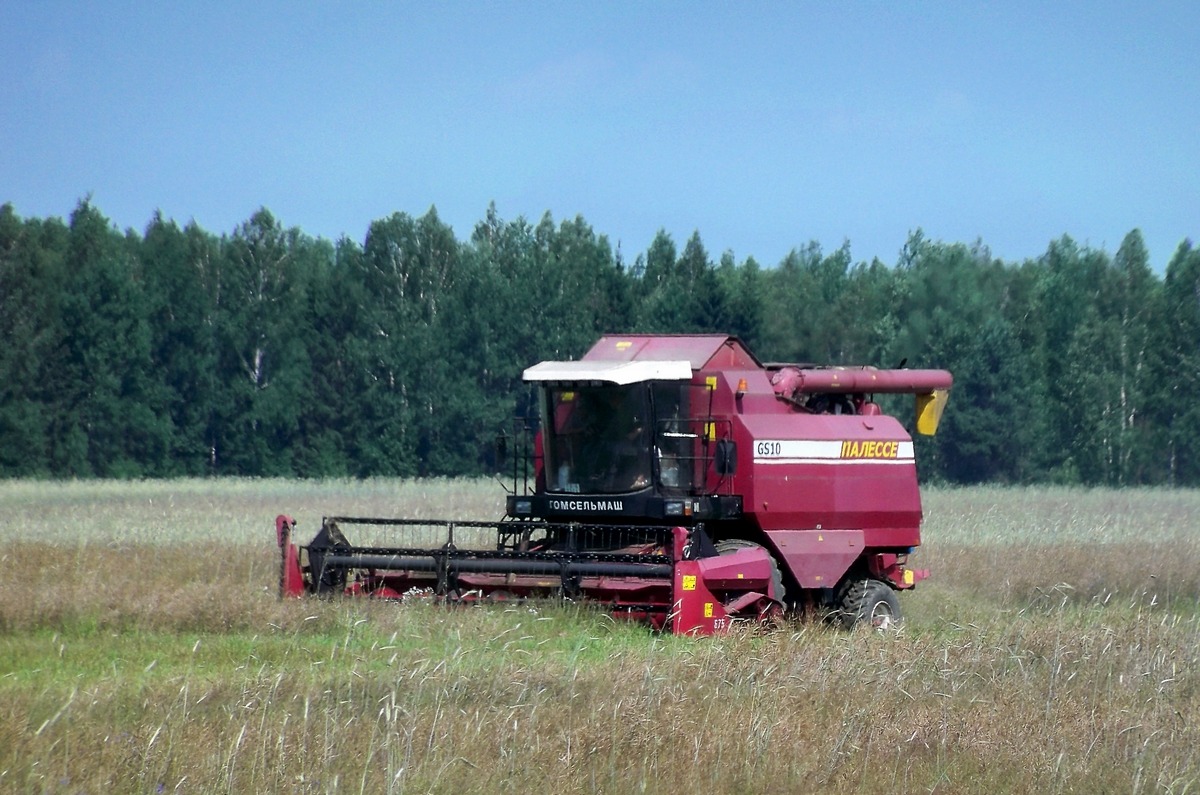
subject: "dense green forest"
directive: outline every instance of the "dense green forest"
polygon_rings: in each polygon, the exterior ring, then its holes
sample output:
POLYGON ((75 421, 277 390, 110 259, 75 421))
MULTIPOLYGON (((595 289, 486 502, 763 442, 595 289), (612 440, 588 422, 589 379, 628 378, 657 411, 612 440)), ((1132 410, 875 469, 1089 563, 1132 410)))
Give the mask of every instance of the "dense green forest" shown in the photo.
POLYGON ((0 436, 0 477, 164 477, 190 475, 400 476, 478 473, 489 468, 490 440, 529 402, 520 371, 543 358, 577 358, 604 331, 727 332, 740 336, 762 360, 946 368, 957 378, 940 434, 919 451, 923 478, 948 482, 1035 482, 1200 485, 1200 252, 1184 241, 1159 277, 1151 267, 1140 231, 1130 231, 1114 255, 1059 238, 1038 258, 1016 263, 994 259, 983 244, 943 243, 913 232, 894 263, 853 261, 848 244, 829 253, 813 242, 771 265, 709 254, 697 232, 681 247, 663 231, 631 262, 584 220, 503 221, 491 207, 464 242, 431 210, 419 219, 401 213, 372 222, 363 242, 313 238, 260 210, 230 234, 220 236, 155 215, 142 234, 120 231, 86 199, 68 219, 22 219, 10 204, 0 207, 0 436))

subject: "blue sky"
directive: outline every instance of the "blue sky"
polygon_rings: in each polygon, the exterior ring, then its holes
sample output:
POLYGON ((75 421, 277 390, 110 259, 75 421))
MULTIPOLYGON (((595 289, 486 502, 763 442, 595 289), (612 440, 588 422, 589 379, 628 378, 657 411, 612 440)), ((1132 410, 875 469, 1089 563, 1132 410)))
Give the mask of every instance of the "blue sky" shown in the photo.
POLYGON ((631 261, 663 227, 682 245, 696 229, 714 260, 727 250, 769 266, 813 239, 830 251, 848 239, 854 259, 893 262, 911 229, 945 241, 982 242, 1008 261, 1039 256, 1061 234, 1113 253, 1128 230, 1142 228, 1155 269, 1162 270, 1181 239, 1200 235, 1200 3, 708 3, 704 2, 522 3, 71 3, 0 0, 0 197, 24 217, 66 216, 86 194, 118 227, 142 230, 154 212, 219 233, 230 232, 261 206, 309 234, 362 241, 370 221, 398 212, 421 216, 432 206, 464 241, 493 200, 502 219, 582 216, 631 261))

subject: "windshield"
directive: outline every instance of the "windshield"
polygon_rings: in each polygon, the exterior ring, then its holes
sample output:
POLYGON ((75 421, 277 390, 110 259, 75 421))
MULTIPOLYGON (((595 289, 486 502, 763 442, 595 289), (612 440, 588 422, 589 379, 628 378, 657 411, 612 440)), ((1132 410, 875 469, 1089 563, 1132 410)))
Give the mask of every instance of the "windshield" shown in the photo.
POLYGON ((685 383, 655 382, 623 386, 609 385, 547 388, 545 393, 544 446, 547 491, 570 493, 626 493, 646 488, 656 482, 662 494, 691 494, 696 474, 700 437, 689 415, 689 385, 685 383))
POLYGON ((654 449, 658 472, 659 483, 664 493, 675 494, 690 494, 696 462, 696 446, 699 438, 688 418, 688 385, 672 383, 655 383, 652 388, 652 400, 656 417, 654 449))
POLYGON ((607 385, 576 388, 548 388, 546 394, 546 469, 548 490, 572 493, 623 493, 642 489, 650 485, 652 474, 648 391, 645 383, 626 386, 607 385))

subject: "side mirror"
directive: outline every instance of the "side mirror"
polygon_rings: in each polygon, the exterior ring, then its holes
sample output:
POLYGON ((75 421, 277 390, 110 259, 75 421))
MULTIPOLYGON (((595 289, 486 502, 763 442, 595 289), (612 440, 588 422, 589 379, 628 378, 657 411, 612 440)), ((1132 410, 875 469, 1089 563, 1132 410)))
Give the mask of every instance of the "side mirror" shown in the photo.
POLYGON ((719 439, 716 444, 714 455, 714 467, 719 476, 729 476, 735 474, 737 467, 737 446, 735 442, 729 439, 719 439))

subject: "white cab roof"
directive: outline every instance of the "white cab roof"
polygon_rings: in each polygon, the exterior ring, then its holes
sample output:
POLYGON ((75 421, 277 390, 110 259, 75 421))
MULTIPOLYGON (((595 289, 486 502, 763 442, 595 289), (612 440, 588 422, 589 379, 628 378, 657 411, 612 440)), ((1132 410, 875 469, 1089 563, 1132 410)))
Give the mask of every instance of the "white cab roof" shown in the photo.
POLYGON ((675 380, 690 380, 692 376, 691 364, 687 361, 669 361, 638 360, 628 361, 546 361, 526 369, 522 375, 525 382, 578 382, 593 381, 624 385, 650 381, 675 380))

